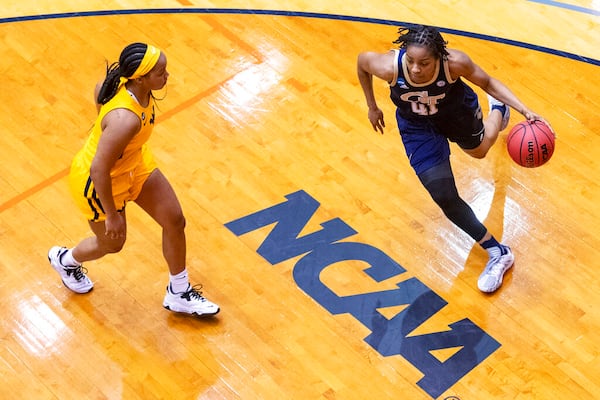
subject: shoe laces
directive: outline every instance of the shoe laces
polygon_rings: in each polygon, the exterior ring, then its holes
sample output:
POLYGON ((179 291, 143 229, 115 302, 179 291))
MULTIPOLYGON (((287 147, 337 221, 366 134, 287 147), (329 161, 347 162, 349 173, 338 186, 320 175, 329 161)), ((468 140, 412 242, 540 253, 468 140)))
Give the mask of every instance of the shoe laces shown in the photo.
POLYGON ((189 290, 181 294, 181 297, 184 298, 189 301, 195 300, 206 301, 206 300, 202 295, 202 290, 201 292, 202 284, 197 284, 193 286, 190 286, 189 290))
POLYGON ((72 275, 77 281, 80 281, 85 278, 85 274, 87 273, 87 269, 80 265, 79 266, 69 267, 65 267, 64 270, 66 271, 67 275, 68 276, 72 275))
POLYGON ((488 266, 486 269, 486 274, 491 274, 496 275, 502 273, 504 269, 504 263, 502 262, 502 258, 503 254, 500 254, 492 256, 488 262, 488 266))

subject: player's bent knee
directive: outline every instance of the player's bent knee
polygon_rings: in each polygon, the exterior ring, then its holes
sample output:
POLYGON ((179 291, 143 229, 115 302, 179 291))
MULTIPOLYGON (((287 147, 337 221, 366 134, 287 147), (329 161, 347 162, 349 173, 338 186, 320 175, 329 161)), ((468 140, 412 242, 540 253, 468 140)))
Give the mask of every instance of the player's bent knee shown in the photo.
POLYGON ((126 241, 126 237, 124 235, 124 237, 116 239, 106 239, 101 241, 100 244, 101 248, 103 249, 106 254, 112 253, 116 253, 120 252, 123 248, 126 241))
POLYGON ((485 158, 488 153, 489 149, 479 147, 474 149, 468 150, 463 149, 468 155, 472 157, 477 159, 481 159, 485 158))
POLYGON ((162 228, 169 230, 184 230, 186 226, 186 220, 185 216, 181 213, 173 213, 168 216, 163 223, 161 223, 162 228))

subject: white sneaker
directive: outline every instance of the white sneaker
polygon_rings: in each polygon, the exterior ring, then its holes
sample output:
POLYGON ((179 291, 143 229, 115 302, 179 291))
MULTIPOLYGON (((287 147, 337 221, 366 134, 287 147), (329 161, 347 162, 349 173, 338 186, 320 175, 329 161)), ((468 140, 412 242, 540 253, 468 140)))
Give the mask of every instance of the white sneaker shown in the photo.
POLYGON ((509 246, 501 245, 501 248, 497 255, 491 256, 483 272, 478 279, 478 287, 482 292, 489 293, 496 291, 502 284, 503 276, 512 266, 514 263, 514 256, 509 246))
POLYGON ((69 250, 65 247, 53 246, 48 253, 48 259, 53 268, 58 272, 61 277, 63 284, 72 291, 78 293, 87 293, 93 289, 93 284, 86 274, 87 270, 80 265, 66 266, 61 263, 61 256, 69 250))
POLYGON ((170 283, 167 288, 163 303, 164 308, 172 311, 191 314, 199 316, 204 315, 215 315, 220 311, 219 307, 202 296, 201 285, 197 285, 193 286, 189 285, 187 291, 180 293, 172 293, 170 283))
POLYGON ((501 124, 500 131, 504 130, 508 125, 510 117, 510 107, 499 101, 492 96, 488 95, 489 108, 490 112, 494 109, 496 109, 500 111, 502 115, 502 120, 501 124))

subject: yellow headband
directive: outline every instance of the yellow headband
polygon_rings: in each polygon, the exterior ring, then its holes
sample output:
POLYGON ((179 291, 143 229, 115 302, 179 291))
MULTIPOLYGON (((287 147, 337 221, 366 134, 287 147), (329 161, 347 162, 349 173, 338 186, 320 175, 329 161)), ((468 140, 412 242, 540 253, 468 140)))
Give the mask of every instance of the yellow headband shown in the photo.
POLYGON ((134 73, 127 79, 135 79, 145 75, 152 70, 152 69, 156 64, 160 56, 160 50, 152 45, 147 45, 147 48, 143 58, 140 64, 134 73))
POLYGON ((119 88, 129 80, 138 78, 145 75, 151 71, 158 61, 161 53, 159 49, 153 46, 148 44, 142 60, 140 64, 134 73, 129 77, 120 77, 119 88))

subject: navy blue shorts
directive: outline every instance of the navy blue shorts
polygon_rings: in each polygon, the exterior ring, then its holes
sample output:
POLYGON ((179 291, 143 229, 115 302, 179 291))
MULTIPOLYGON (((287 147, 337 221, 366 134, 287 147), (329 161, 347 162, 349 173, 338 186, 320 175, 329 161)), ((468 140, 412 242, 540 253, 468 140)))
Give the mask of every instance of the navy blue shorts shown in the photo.
POLYGON ((401 117, 397 111, 396 117, 399 130, 410 164, 418 175, 437 165, 449 159, 450 153, 449 141, 457 143, 461 148, 468 149, 476 148, 483 140, 484 128, 481 110, 478 105, 476 109, 466 108, 451 118, 446 118, 437 124, 434 120, 408 120, 401 117))

